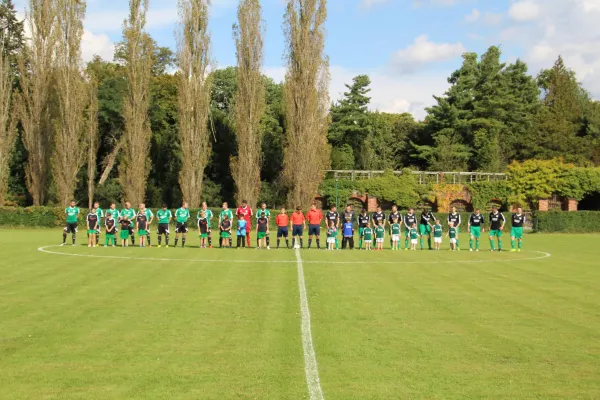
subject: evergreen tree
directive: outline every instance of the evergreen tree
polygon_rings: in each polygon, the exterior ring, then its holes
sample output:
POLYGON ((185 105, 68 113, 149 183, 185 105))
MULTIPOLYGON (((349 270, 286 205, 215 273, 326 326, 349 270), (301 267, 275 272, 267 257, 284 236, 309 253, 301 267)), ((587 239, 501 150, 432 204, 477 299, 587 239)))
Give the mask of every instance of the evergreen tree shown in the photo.
POLYGON ((12 0, 0 0, 0 25, 1 37, 3 42, 2 49, 4 56, 8 58, 12 71, 17 72, 17 55, 24 49, 24 21, 20 21, 17 17, 16 10, 12 0))

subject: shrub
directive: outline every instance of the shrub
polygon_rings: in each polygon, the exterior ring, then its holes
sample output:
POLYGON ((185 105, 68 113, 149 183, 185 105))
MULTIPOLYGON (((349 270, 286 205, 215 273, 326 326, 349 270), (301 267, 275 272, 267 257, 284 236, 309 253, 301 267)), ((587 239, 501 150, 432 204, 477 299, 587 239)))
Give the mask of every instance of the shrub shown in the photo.
POLYGON ((600 232, 600 212, 594 211, 565 212, 561 211, 552 211, 544 212, 536 211, 533 215, 533 228, 534 232, 553 233, 589 233, 600 232))

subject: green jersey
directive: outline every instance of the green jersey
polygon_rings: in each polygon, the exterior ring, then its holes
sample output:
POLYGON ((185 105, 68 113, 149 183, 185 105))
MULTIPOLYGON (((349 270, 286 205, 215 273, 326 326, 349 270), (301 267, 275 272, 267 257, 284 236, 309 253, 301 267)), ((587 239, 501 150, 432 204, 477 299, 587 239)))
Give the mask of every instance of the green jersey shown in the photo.
POLYGON ((401 227, 400 224, 396 223, 393 223, 391 226, 391 234, 394 235, 400 235, 401 231, 401 227))
POLYGON ((448 234, 450 239, 455 239, 457 235, 457 228, 453 227, 451 228, 449 228, 448 234))
POLYGON ((231 210, 229 209, 226 210, 222 210, 220 213, 219 217, 221 222, 223 221, 225 216, 227 216, 230 222, 231 221, 233 220, 233 214, 231 210))
POLYGON ((80 212, 79 208, 77 207, 70 207, 70 206, 65 209, 66 217, 66 222, 69 223, 77 223, 78 221, 78 216, 80 212))
POLYGON ((435 224, 433 228, 434 237, 439 238, 441 238, 443 234, 443 229, 441 225, 439 224, 435 224))
POLYGON ((119 211, 116 209, 108 209, 106 211, 106 215, 108 218, 109 214, 117 222, 120 216, 120 215, 119 211))
POLYGON ((373 230, 369 227, 365 227, 367 228, 363 228, 363 232, 364 240, 372 240, 373 238, 373 230))
POLYGON ((198 211, 197 217, 198 221, 201 217, 200 216, 201 211, 202 212, 204 212, 204 216, 210 224, 210 222, 213 217, 213 214, 211 210, 209 209, 205 209, 207 210, 202 210, 198 211))
POLYGON ((149 222, 154 216, 153 212, 149 209, 145 209, 144 214, 146 217, 149 222))
POLYGON ((411 228, 409 232, 410 238, 413 239, 417 239, 419 235, 418 234, 418 230, 415 228, 411 228))
POLYGON ((101 208, 97 208, 95 213, 99 220, 105 216, 105 215, 102 209, 101 208))
POLYGON ((383 239, 385 234, 385 229, 382 227, 384 226, 377 226, 375 229, 375 234, 377 239, 383 239))
POLYGON ((265 214, 265 218, 269 219, 270 217, 270 211, 268 209, 262 210, 264 209, 259 209, 256 214, 256 215, 257 220, 259 218, 261 213, 264 212, 265 214))
POLYGON ((333 228, 328 228, 328 229, 327 233, 329 238, 335 238, 337 235, 337 229, 333 228))
POLYGON ((179 223, 186 223, 187 221, 190 217, 189 209, 185 208, 178 208, 175 213, 176 221, 179 223))
POLYGON ((168 224, 170 219, 172 218, 172 214, 170 210, 169 209, 165 210, 161 209, 157 211, 158 224, 168 224))
POLYGON ((128 209, 124 209, 120 212, 120 216, 123 218, 127 217, 130 221, 133 221, 136 215, 136 213, 134 209, 132 208, 128 209))

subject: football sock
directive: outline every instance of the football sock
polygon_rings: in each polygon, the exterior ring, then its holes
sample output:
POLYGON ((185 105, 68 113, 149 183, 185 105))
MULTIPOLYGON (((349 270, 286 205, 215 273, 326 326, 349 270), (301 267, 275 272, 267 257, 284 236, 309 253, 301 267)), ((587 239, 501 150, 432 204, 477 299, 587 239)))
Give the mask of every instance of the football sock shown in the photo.
POLYGON ((495 248, 494 241, 492 240, 490 240, 490 244, 491 250, 495 250, 495 248))
POLYGON ((522 240, 519 240, 518 243, 518 248, 521 249, 522 249, 522 240))
POLYGON ((66 232, 63 232, 63 244, 67 243, 66 242, 67 234, 66 232))
POLYGON ((292 247, 295 247, 296 241, 296 240, 294 237, 292 240, 292 247))
POLYGON ((100 237, 99 233, 96 233, 96 244, 98 244, 99 243, 99 239, 100 237))
POLYGON ((151 237, 149 233, 146 237, 146 244, 149 246, 151 246, 151 237))
POLYGON ((408 235, 405 240, 405 248, 408 248, 408 244, 409 242, 408 235))
POLYGON ((135 246, 135 235, 131 234, 130 238, 131 240, 132 245, 135 246))
POLYGON ((362 238, 359 238, 358 243, 358 248, 361 249, 362 247, 363 242, 362 238))
POLYGON ((320 249, 320 239, 316 239, 317 250, 318 249, 320 249))
POLYGON ((338 249, 339 249, 339 241, 337 237, 335 239, 335 248, 338 249))
POLYGON ((162 236, 160 235, 158 235, 158 245, 160 246, 162 242, 162 236))
POLYGON ((186 239, 184 236, 182 239, 182 248, 185 247, 186 239))
POLYGON ((469 241, 469 248, 472 249, 473 249, 473 241, 471 238, 469 241))
POLYGON ((179 239, 177 237, 175 238, 174 247, 177 247, 177 244, 179 239))
POLYGON ((300 238, 300 247, 303 248, 303 240, 304 239, 300 238))
POLYGON ((268 248, 270 245, 270 239, 268 235, 266 237, 266 244, 268 248))
POLYGON ((285 239, 286 243, 286 248, 290 249, 289 248, 289 240, 287 239, 285 239))
POLYGON ((211 247, 212 247, 212 238, 209 232, 208 239, 208 246, 211 247))
POLYGON ((476 239, 476 250, 480 249, 479 248, 480 240, 478 239, 476 239))
POLYGON ((72 235, 72 244, 75 244, 76 239, 76 235, 74 232, 72 235))
POLYGON ((500 239, 498 239, 498 250, 502 250, 502 240, 500 239))
POLYGON ((280 245, 280 239, 277 239, 277 249, 279 249, 280 245))
POLYGON ((421 236, 420 243, 420 247, 422 251, 424 248, 424 240, 421 236))
POLYGON ((431 236, 428 236, 428 240, 427 238, 428 243, 428 247, 431 251, 432 247, 431 236))
POLYGON ((459 240, 458 239, 457 237, 456 242, 456 246, 454 247, 459 248, 460 244, 459 240))
POLYGON ((166 234, 165 237, 165 243, 168 247, 169 243, 169 234, 166 234))
POLYGON ((312 244, 312 239, 309 239, 308 242, 308 249, 310 249, 312 244))

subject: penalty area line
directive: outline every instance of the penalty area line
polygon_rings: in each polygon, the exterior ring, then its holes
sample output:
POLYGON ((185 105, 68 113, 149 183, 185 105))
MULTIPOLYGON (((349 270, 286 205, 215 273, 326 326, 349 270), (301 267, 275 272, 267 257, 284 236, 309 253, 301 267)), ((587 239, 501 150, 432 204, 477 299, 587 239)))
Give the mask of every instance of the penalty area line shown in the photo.
POLYGON ((301 328, 306 380, 308 388, 310 400, 324 400, 323 392, 321 387, 316 356, 313 344, 311 329, 311 320, 306 289, 303 267, 303 261, 300 254, 300 251, 296 248, 295 253, 297 264, 299 292, 300 296, 301 322, 301 328))
MULTIPOLYGON (((453 264, 458 262, 467 264, 478 263, 514 263, 524 261, 540 260, 551 257, 550 253, 539 251, 531 251, 531 253, 539 254, 539 256, 526 258, 508 259, 492 259, 458 260, 454 259, 431 261, 379 261, 375 260, 355 261, 337 261, 323 260, 301 261, 305 264, 359 265, 368 264, 394 265, 417 264, 453 264)), ((90 258, 120 259, 125 260, 148 261, 177 261, 200 262, 225 263, 236 263, 287 264, 297 263, 297 260, 253 260, 219 259, 168 258, 150 257, 132 257, 108 255, 82 254, 61 252, 48 250, 52 248, 61 247, 60 245, 51 245, 37 248, 37 250, 44 253, 62 256, 90 258)), ((299 254, 300 250, 294 250, 299 254)))

